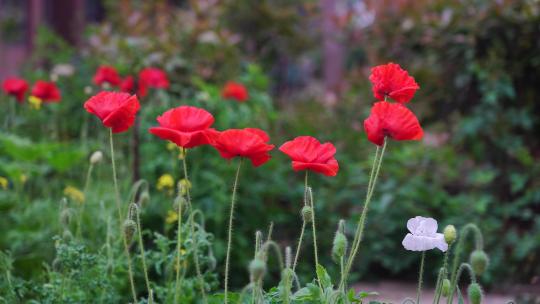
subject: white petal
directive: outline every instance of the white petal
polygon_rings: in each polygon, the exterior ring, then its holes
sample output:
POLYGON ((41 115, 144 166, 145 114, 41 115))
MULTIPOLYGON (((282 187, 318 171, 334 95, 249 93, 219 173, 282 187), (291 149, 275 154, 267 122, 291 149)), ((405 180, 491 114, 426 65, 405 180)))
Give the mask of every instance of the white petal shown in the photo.
POLYGON ((406 250, 415 251, 424 251, 423 246, 423 242, 418 237, 413 235, 413 234, 408 233, 405 237, 402 242, 402 244, 406 250))
POLYGON ((445 240, 444 238, 444 234, 438 233, 436 235, 436 247, 442 251, 442 252, 446 252, 448 249, 448 245, 445 240))
POLYGON ((414 233, 415 234, 434 237, 437 231, 438 225, 436 220, 432 218, 423 218, 419 225, 414 233))
POLYGON ((418 227, 424 218, 420 216, 416 216, 416 217, 409 219, 407 223, 407 227, 410 232, 414 234, 416 231, 418 227))

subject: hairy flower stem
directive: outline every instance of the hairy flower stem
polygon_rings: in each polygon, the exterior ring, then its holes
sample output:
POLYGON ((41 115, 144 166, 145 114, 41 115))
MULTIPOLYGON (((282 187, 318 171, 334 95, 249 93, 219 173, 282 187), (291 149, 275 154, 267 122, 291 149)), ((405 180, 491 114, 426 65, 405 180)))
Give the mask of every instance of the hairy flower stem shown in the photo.
POLYGON ((87 171, 85 183, 83 190, 84 197, 85 199, 81 204, 81 206, 79 212, 78 223, 77 221, 76 237, 80 239, 81 235, 81 229, 83 217, 85 206, 88 202, 87 198, 87 194, 94 165, 95 164, 91 163, 90 164, 87 171))
POLYGON ((377 147, 374 160, 371 171, 365 200, 364 205, 357 227, 349 256, 346 263, 345 270, 342 276, 342 280, 340 283, 341 288, 345 289, 346 282, 354 260, 359 248, 359 246, 362 240, 364 228, 368 210, 369 204, 371 200, 379 173, 381 166, 384 154, 387 145, 387 141, 385 137, 383 148, 377 147))
POLYGON ((176 257, 176 277, 175 284, 174 303, 178 303, 179 289, 181 280, 180 271, 181 244, 182 242, 181 238, 182 216, 182 203, 179 203, 178 206, 177 232, 177 236, 176 257))
POLYGON ((483 238, 480 230, 475 224, 469 223, 462 228, 460 235, 457 241, 456 249, 454 255, 452 266, 451 280, 451 289, 450 294, 447 301, 448 304, 452 304, 454 294, 458 280, 458 276, 457 276, 459 261, 461 254, 464 249, 463 247, 469 233, 474 233, 475 241, 475 248, 479 250, 483 248, 483 238))
POLYGON ((416 300, 416 304, 419 304, 420 302, 421 293, 423 280, 423 276, 425 259, 425 251, 422 252, 422 253, 420 266, 418 282, 417 295, 416 300))
POLYGON ((145 279, 145 283, 147 288, 147 292, 150 300, 151 293, 152 293, 150 285, 150 281, 149 279, 148 272, 145 255, 145 251, 143 242, 142 233, 142 229, 139 212, 139 208, 137 208, 135 212, 138 236, 138 241, 141 258, 143 269, 145 279))
POLYGON ((305 231, 306 225, 306 221, 303 220, 301 231, 301 233, 299 237, 297 248, 293 264, 292 269, 293 272, 296 272, 295 271, 299 256, 303 238, 305 231))
POLYGON ((449 253, 451 249, 453 244, 452 243, 448 245, 448 248, 444 255, 443 261, 443 265, 439 272, 439 273, 436 285, 435 295, 433 303, 437 304, 439 303, 442 292, 442 287, 443 281, 446 277, 448 272, 447 268, 448 262, 449 253))
MULTIPOLYGON (((198 252, 198 237, 195 236, 194 217, 190 216, 189 221, 189 225, 190 233, 194 240, 194 262, 198 281, 201 292, 203 299, 203 303, 207 303, 207 299, 204 280, 200 267, 198 252)), ((191 199, 189 181, 187 166, 186 160, 187 156, 186 150, 183 151, 184 157, 182 158, 184 178, 188 183, 188 186, 186 186, 186 196, 190 215, 193 213, 193 209, 191 199)), ((178 216, 181 217, 181 214, 178 216)))
POLYGON ((317 276, 317 281, 320 289, 322 290, 322 287, 321 282, 317 268, 319 266, 318 257, 318 251, 317 240, 316 231, 315 214, 315 210, 312 191, 307 190, 308 188, 308 171, 306 171, 305 178, 305 187, 308 193, 310 206, 312 210, 311 215, 312 230, 313 238, 314 251, 316 276, 317 276))
POLYGON ((115 199, 116 205, 119 221, 120 232, 123 237, 123 241, 125 253, 127 258, 128 274, 130 283, 131 291, 134 303, 137 303, 137 298, 134 280, 131 260, 131 256, 129 250, 129 246, 127 238, 122 228, 123 226, 123 220, 121 208, 121 202, 118 185, 117 178, 115 161, 114 150, 114 145, 112 129, 110 129, 109 137, 111 156, 111 161, 113 177, 113 181, 115 193, 115 199))
POLYGON ((228 302, 228 279, 230 259, 230 255, 232 238, 234 211, 235 202, 238 183, 240 171, 243 159, 239 159, 238 166, 236 173, 232 191, 230 211, 229 221, 228 234, 228 238, 226 255, 225 276, 224 289, 225 287, 224 294, 224 303, 227 304, 228 302))

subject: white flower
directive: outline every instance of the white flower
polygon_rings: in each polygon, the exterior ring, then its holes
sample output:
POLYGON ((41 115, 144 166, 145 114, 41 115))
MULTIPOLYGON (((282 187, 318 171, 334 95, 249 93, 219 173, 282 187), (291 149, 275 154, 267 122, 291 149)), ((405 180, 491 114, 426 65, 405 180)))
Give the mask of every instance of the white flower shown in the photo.
POLYGON ((416 217, 409 219, 407 223, 407 227, 410 232, 404 237, 402 244, 405 249, 413 251, 425 251, 437 248, 444 252, 448 249, 448 244, 445 242, 443 233, 437 233, 438 224, 436 220, 432 218, 428 218, 417 216, 416 217))

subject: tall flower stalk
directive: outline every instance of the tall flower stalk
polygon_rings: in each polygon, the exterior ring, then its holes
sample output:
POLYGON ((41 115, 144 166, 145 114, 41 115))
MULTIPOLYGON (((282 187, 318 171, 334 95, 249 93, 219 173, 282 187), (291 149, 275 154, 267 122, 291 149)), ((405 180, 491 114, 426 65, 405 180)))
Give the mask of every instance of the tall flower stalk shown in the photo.
POLYGON ((232 243, 232 235, 233 227, 234 211, 238 182, 243 159, 238 160, 238 166, 236 172, 235 178, 232 191, 230 209, 228 231, 228 239, 227 244, 226 259, 224 285, 225 291, 224 298, 224 302, 228 304, 228 287, 229 275, 230 255, 232 243))
POLYGON ((129 246, 127 238, 123 230, 122 231, 123 224, 122 226, 123 220, 121 206, 121 202, 118 185, 115 160, 114 149, 113 132, 111 128, 110 130, 109 137, 111 157, 112 172, 113 176, 113 181, 115 193, 115 198, 116 206, 120 227, 120 229, 123 241, 125 253, 127 258, 128 273, 130 284, 132 296, 135 304, 137 302, 137 298, 134 280, 132 267, 131 256, 129 250, 129 246))

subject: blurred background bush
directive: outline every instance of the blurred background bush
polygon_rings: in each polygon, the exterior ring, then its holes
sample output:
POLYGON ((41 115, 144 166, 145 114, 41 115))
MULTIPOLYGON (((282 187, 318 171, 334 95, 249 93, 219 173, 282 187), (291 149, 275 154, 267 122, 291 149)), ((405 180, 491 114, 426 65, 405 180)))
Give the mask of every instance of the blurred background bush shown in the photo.
MULTIPOLYGON (((401 245, 407 219, 416 215, 435 217, 443 225, 476 222, 484 232, 492 264, 484 283, 500 286, 510 283, 535 284, 540 272, 540 44, 540 3, 535 0, 382 0, 224 1, 216 0, 194 1, 0 1, 2 79, 11 75, 21 75, 30 80, 55 79, 62 92, 62 103, 44 106, 38 111, 23 107, 17 110, 15 129, 0 132, 0 175, 9 179, 9 190, 0 189, 0 206, 3 216, 0 225, 0 249, 12 251, 18 276, 36 276, 43 261, 51 262, 54 250, 52 236, 58 233, 58 203, 66 186, 82 187, 89 154, 98 148, 106 151, 107 135, 98 122, 81 108, 83 103, 95 89, 90 82, 98 64, 114 65, 122 75, 134 75, 145 66, 165 68, 173 84, 168 91, 154 91, 142 101, 139 147, 141 164, 134 166, 133 137, 129 132, 118 137, 122 157, 120 174, 126 192, 135 171, 152 184, 152 199, 142 220, 147 228, 173 234, 165 219, 172 206, 172 196, 156 189, 157 179, 165 173, 181 179, 178 152, 145 131, 165 109, 185 103, 204 107, 215 115, 217 129, 254 126, 268 131, 275 145, 298 135, 311 135, 336 144, 340 171, 336 178, 312 176, 320 229, 321 251, 329 252, 338 219, 346 218, 352 234, 363 201, 374 147, 364 137, 362 123, 373 101, 368 78, 371 66, 393 61, 400 64, 414 76, 421 87, 411 104, 427 133, 421 143, 390 143, 369 216, 366 239, 355 267, 355 279, 413 279, 418 257, 406 253, 401 245), (221 99, 221 86, 230 79, 247 85, 251 97, 245 104, 221 99)), ((281 244, 294 246, 301 222, 303 175, 292 172, 288 159, 275 151, 273 160, 259 169, 244 169, 240 188, 235 241, 233 282, 237 287, 248 281, 245 267, 251 257, 255 231, 274 223, 274 236, 281 244)), ((189 152, 195 206, 207 215, 208 231, 215 234, 215 253, 219 261, 223 259, 228 202, 234 167, 206 147, 189 152)), ((108 167, 96 168, 98 177, 86 202, 112 204, 108 167)), ((89 239, 99 242, 103 227, 93 226, 87 218, 89 239)), ((433 276, 440 256, 429 256, 429 275, 433 276)), ((330 265, 329 254, 325 254, 323 264, 330 265)), ((310 249, 303 252, 306 259, 312 258, 310 249)))

